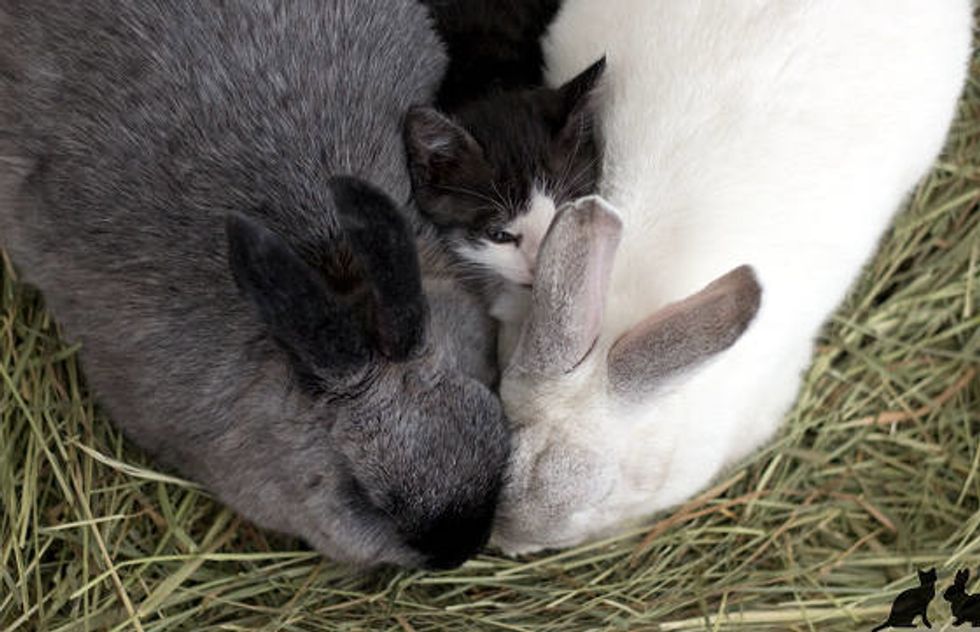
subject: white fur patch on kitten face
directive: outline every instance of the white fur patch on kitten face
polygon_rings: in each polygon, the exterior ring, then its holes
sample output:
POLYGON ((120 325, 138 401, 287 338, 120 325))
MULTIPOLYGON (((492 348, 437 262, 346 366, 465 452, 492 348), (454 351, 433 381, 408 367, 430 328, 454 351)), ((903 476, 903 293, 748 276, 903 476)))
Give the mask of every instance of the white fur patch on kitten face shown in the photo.
POLYGON ((466 260, 496 273, 511 283, 522 285, 532 285, 537 257, 542 241, 556 213, 554 199, 547 193, 538 188, 534 188, 529 204, 529 210, 500 229, 516 237, 516 241, 505 243, 495 243, 488 238, 483 238, 476 244, 463 242, 456 245, 456 252, 466 260))

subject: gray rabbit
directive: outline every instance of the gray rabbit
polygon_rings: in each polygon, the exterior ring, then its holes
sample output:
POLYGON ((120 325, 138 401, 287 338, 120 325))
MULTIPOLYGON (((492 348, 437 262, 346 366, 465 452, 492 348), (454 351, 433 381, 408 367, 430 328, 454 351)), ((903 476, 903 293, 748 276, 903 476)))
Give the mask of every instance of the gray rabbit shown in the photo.
POLYGON ((432 236, 395 202, 408 200, 410 188, 401 139, 401 119, 410 104, 431 101, 446 62, 422 7, 413 0, 333 0, 326 2, 137 0, 0 0, 0 240, 27 280, 38 286, 67 335, 82 342, 81 358, 89 381, 113 419, 133 441, 207 488, 258 525, 297 535, 333 558, 364 564, 388 563, 431 568, 456 567, 483 545, 488 535, 510 445, 500 403, 484 383, 493 379, 493 341, 478 303, 454 281, 432 236))

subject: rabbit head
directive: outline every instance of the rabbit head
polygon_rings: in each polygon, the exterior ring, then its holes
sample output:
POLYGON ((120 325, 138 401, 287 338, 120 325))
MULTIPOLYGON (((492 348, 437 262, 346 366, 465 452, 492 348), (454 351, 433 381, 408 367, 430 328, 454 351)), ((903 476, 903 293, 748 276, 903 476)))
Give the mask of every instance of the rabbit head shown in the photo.
POLYGON ((498 400, 482 383, 458 370, 437 339, 442 323, 431 324, 412 229, 385 194, 353 178, 336 178, 330 181, 343 242, 334 246, 349 253, 348 275, 330 275, 307 264, 282 238, 253 220, 239 214, 228 218, 229 261, 236 284, 285 358, 298 386, 309 404, 303 415, 308 424, 322 426, 322 438, 308 459, 303 505, 312 508, 312 524, 298 530, 314 533, 313 544, 336 558, 438 568, 455 567, 481 547, 488 538, 508 451, 507 429, 498 400))
MULTIPOLYGON (((947 601, 953 602, 965 595, 966 595, 966 588, 970 573, 968 569, 958 570, 955 576, 954 583, 948 587, 943 593, 943 598, 947 601)), ((927 583, 922 580, 920 574, 920 583, 927 583)))
MULTIPOLYGON (((737 268, 688 298, 651 314, 615 340, 602 335, 605 297, 622 228, 617 212, 600 198, 593 195, 566 206, 558 214, 542 246, 541 264, 533 287, 530 312, 502 381, 501 395, 514 431, 514 451, 492 541, 509 554, 572 545, 621 521, 617 506, 627 488, 669 486, 670 480, 625 481, 618 462, 619 442, 628 439, 630 412, 649 403, 664 384, 734 344, 752 320, 760 303, 760 289, 750 268, 737 268)), ((649 454, 650 460, 669 459, 669 451, 649 454)))

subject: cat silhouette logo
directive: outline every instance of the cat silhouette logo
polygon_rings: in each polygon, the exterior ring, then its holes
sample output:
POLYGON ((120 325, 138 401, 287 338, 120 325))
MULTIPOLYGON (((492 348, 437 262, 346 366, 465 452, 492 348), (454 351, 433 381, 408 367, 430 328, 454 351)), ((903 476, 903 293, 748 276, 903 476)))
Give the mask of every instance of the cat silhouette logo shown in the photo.
MULTIPOLYGON (((877 632, 889 627, 904 628, 916 627, 913 622, 916 617, 920 616, 924 625, 928 628, 932 627, 927 615, 928 606, 935 596, 935 584, 938 577, 934 568, 928 571, 917 571, 920 584, 918 587, 908 589, 900 593, 893 603, 888 619, 883 623, 874 628, 871 632, 877 632)), ((965 588, 966 577, 963 582, 965 588)))

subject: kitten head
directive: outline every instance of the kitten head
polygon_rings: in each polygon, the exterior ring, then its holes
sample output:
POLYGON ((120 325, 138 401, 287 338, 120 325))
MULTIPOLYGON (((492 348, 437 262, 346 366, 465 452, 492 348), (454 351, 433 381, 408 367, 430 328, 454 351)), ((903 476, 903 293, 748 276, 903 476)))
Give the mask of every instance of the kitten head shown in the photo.
POLYGON ((593 192, 599 175, 598 149, 593 133, 593 90, 605 67, 604 57, 558 89, 540 88, 497 93, 461 107, 451 119, 430 108, 413 107, 406 120, 405 133, 415 198, 420 210, 453 241, 457 252, 469 261, 495 272, 514 284, 530 285, 540 244, 560 204, 593 192))
POLYGON ((918 578, 921 585, 925 585, 934 584, 937 580, 937 576, 936 569, 934 568, 926 571, 917 570, 918 578))

